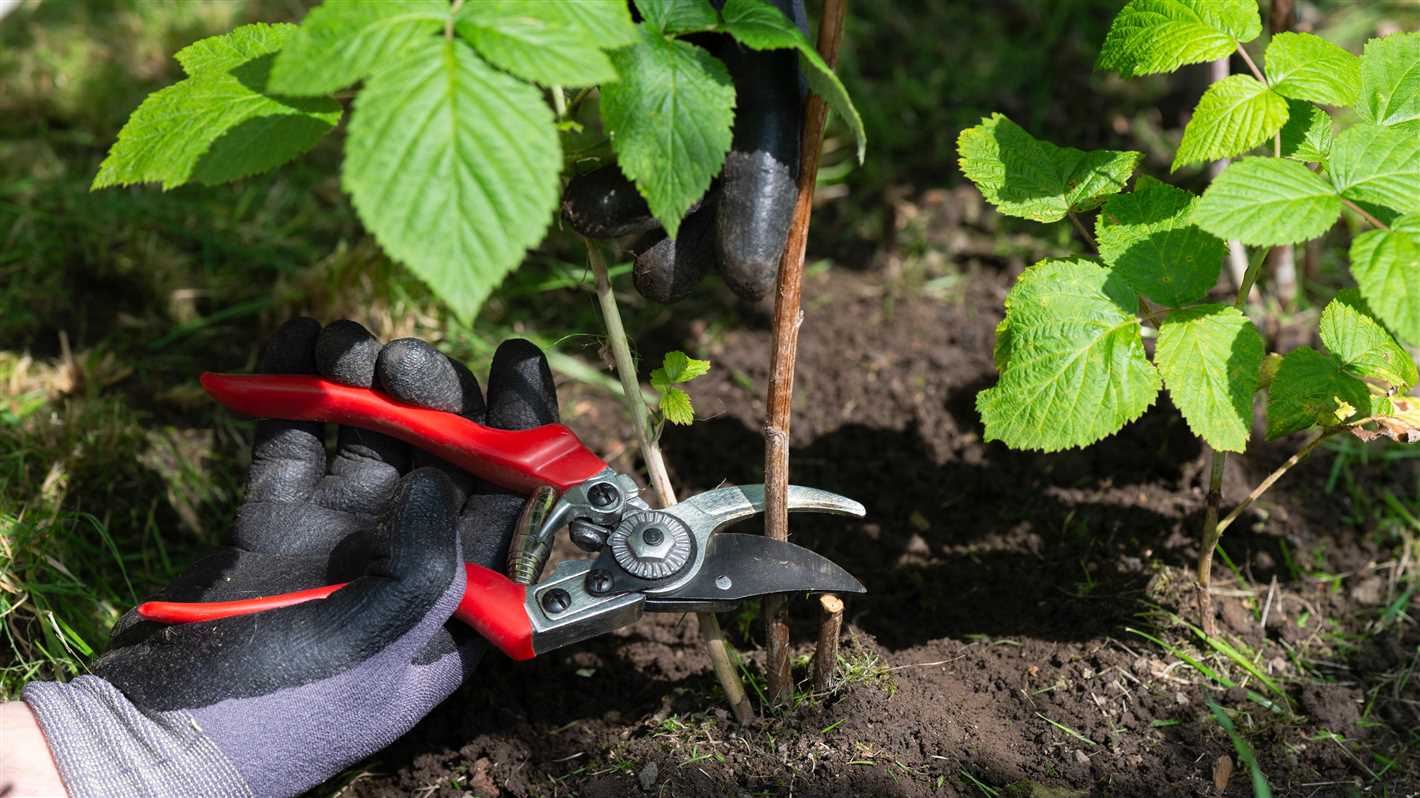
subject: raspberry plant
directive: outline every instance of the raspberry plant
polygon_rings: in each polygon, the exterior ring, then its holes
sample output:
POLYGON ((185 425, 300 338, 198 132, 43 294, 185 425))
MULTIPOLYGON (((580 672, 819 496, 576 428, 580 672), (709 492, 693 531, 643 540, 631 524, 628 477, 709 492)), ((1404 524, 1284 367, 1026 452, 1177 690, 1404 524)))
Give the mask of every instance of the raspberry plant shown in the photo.
POLYGON ((796 49, 811 89, 825 98, 863 146, 862 123, 842 85, 797 27, 763 0, 726 0, 718 11, 708 0, 635 0, 642 22, 634 23, 626 0, 399 0, 326 0, 297 24, 251 24, 195 43, 175 54, 186 78, 149 96, 130 117, 93 182, 93 189, 154 181, 166 189, 187 184, 220 184, 272 169, 308 151, 349 113, 341 182, 361 220, 390 256, 408 266, 465 321, 548 230, 560 193, 559 179, 570 164, 611 151, 670 235, 720 170, 732 140, 736 91, 722 62, 684 36, 720 31, 749 49, 796 49), (602 128, 588 131, 580 122, 594 120, 598 109, 602 128))
POLYGON ((1198 574, 1204 626, 1213 629, 1207 586, 1218 535, 1263 491, 1330 434, 1420 442, 1420 403, 1406 395, 1417 382, 1417 366, 1398 340, 1420 346, 1420 32, 1371 40, 1360 57, 1314 34, 1284 33, 1271 37, 1259 66, 1245 46, 1263 32, 1256 0, 1131 0, 1114 20, 1096 65, 1127 77, 1163 73, 1237 53, 1250 70, 1215 82, 1200 99, 1179 145, 1171 170, 1240 155, 1199 196, 1146 175, 1130 182, 1143 156, 1135 151, 1083 151, 1038 140, 998 113, 960 134, 960 169, 1002 214, 1048 223, 1070 219, 1097 255, 1039 262, 1024 272, 1007 296, 994 350, 1000 379, 976 397, 987 440, 1000 440, 1013 448, 1049 451, 1086 446, 1113 434, 1142 415, 1165 389, 1192 431, 1212 448, 1213 459, 1198 574), (1322 312, 1319 333, 1325 352, 1304 346, 1282 355, 1266 353, 1263 337, 1246 313, 1246 302, 1269 247, 1306 241, 1326 234, 1348 211, 1371 230, 1354 237, 1349 266, 1358 288, 1340 292, 1322 312), (1218 505, 1227 452, 1243 452, 1252 438, 1253 406, 1258 391, 1265 392, 1268 439, 1316 429, 1313 439, 1219 523, 1218 505), (1232 303, 1208 301, 1219 278, 1227 239, 1258 248, 1232 303), (1083 215, 1097 211, 1092 235, 1083 215), (1338 133, 1338 119, 1355 119, 1338 133), (1154 338, 1152 360, 1144 340, 1154 338))

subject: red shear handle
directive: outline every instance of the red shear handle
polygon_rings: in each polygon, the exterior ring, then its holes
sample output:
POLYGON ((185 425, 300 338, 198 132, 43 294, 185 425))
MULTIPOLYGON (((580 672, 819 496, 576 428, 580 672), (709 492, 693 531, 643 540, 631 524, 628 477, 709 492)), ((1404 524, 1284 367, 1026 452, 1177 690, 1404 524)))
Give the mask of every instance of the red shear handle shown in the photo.
POLYGON ((507 489, 529 493, 543 484, 564 491, 608 468, 568 427, 555 423, 517 432, 484 426, 457 415, 402 403, 374 390, 352 387, 315 377, 299 375, 239 375, 209 373, 201 375, 202 385, 215 400, 238 413, 258 417, 338 423, 384 433, 434 454, 475 475, 507 489))
MULTIPOLYGON (((452 616, 469 625, 511 658, 518 660, 528 660, 536 655, 533 643, 533 629, 525 608, 526 586, 512 581, 495 571, 475 564, 466 564, 466 587, 462 598, 452 616)), ((143 603, 137 607, 138 614, 146 620, 169 624, 208 621, 263 612, 325 598, 348 584, 342 583, 295 592, 251 599, 217 602, 179 602, 157 601, 143 603)))

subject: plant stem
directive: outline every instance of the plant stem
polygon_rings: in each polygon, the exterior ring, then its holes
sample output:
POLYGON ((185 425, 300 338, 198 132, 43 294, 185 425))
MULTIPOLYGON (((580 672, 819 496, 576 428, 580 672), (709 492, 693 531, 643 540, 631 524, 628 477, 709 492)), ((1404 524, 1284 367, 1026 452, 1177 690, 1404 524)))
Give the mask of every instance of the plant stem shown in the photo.
MULTIPOLYGON (((588 261, 595 275, 597 295, 615 365, 623 386, 626 405, 636 427, 638 440, 646 466, 660 506, 665 507, 677 503, 658 442, 651 428, 635 365, 608 274, 606 261, 599 244, 586 239, 588 261)), ((705 642, 712 666, 738 721, 743 724, 753 719, 753 711, 727 650, 722 631, 714 613, 697 613, 701 635, 705 642)))
POLYGON ((1267 84, 1267 79, 1250 56, 1242 44, 1237 44, 1237 51, 1243 59, 1256 79, 1263 84, 1267 84))
POLYGON ((1197 594, 1201 625, 1206 634, 1216 636, 1216 627, 1210 590, 1213 554, 1221 535, 1221 529, 1218 524, 1219 507, 1221 500, 1221 489, 1227 458, 1227 452, 1213 450, 1210 468, 1209 490, 1207 494, 1202 546, 1197 567, 1197 594))
POLYGON ((1087 244, 1098 253, 1098 245, 1096 240, 1080 218, 1078 214, 1073 211, 1069 211, 1068 216, 1073 225, 1087 244))
POLYGON ((1240 310, 1246 307, 1247 300, 1250 295, 1260 273, 1261 268, 1267 257, 1269 250, 1264 248, 1259 250, 1258 254, 1249 264, 1235 298, 1235 307, 1240 310))
POLYGON ((1219 535, 1284 475, 1308 456, 1326 439, 1346 429, 1342 427, 1324 431, 1315 437, 1268 476, 1233 510, 1216 526, 1219 535))
POLYGON ((445 22, 444 29, 444 38, 451 40, 454 34, 454 19, 464 3, 464 0, 454 0, 449 9, 449 15, 445 22))
MULTIPOLYGON (((1209 635, 1216 634, 1210 589, 1213 554, 1223 530, 1218 522, 1222 483, 1226 467, 1227 453, 1214 449, 1211 456, 1210 476, 1202 535, 1202 545, 1196 571, 1198 604, 1201 628, 1209 635)), ((1269 250, 1262 247, 1249 264, 1237 293, 1234 305, 1239 311, 1244 308, 1269 250)))
MULTIPOLYGON (((811 92, 806 103, 802 133, 797 199, 777 279, 770 380, 768 390, 765 434, 765 535, 784 542, 789 537, 787 500, 792 393, 798 335, 803 316, 800 306, 803 266, 822 141, 828 110, 822 98, 811 92)), ((788 702, 793 688, 790 672, 787 604, 783 596, 771 596, 764 599, 763 608, 767 635, 767 684, 769 701, 781 705, 788 702)), ((818 32, 817 50, 830 68, 835 66, 845 16, 846 0, 825 0, 818 32)))
POLYGON ((1342 198, 1342 203, 1347 207, 1359 215, 1377 229, 1389 231, 1390 227, 1372 214, 1349 199, 1342 198))

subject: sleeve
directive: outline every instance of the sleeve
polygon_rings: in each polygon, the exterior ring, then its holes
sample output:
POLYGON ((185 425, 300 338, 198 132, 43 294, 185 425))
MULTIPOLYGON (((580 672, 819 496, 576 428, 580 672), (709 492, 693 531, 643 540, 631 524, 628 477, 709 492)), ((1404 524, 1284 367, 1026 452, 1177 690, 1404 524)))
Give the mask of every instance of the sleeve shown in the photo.
POLYGON ((50 747, 65 786, 72 798, 189 798, 251 798, 254 794, 235 766, 213 742, 190 714, 182 710, 145 712, 134 707, 117 689, 99 677, 84 675, 67 683, 37 682, 25 686, 22 697, 34 713, 50 747))

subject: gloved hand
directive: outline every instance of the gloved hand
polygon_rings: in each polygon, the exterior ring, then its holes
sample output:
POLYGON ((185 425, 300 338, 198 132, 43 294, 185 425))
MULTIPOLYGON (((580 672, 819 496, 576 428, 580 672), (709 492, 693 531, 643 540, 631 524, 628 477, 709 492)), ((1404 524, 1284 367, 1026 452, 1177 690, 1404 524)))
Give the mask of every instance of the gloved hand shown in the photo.
MULTIPOLYGON (((639 293, 656 302, 669 303, 687 297, 708 271, 716 266, 725 282, 740 297, 751 302, 767 296, 773 288, 796 201, 805 88, 800 77, 797 56, 792 50, 753 51, 722 35, 695 38, 725 63, 737 90, 733 142, 720 175, 701 202, 685 217, 676 239, 667 238, 642 197, 614 163, 573 178, 565 189, 561 212, 572 228, 588 238, 603 239, 645 233, 653 235, 632 246, 637 255, 634 277, 639 293)), ((804 31, 808 27, 802 0, 768 0, 804 31)), ((713 0, 717 10, 724 0, 713 0)))
MULTIPOLYGON (((495 489, 390 437, 342 426, 335 454, 327 461, 320 424, 272 420, 258 423, 245 503, 239 508, 230 547, 198 562, 159 594, 163 600, 217 601, 288 592, 346 580, 352 583, 327 599, 248 616, 174 626, 145 622, 130 612, 116 625, 110 649, 87 675, 65 684, 33 683, 23 696, 38 718, 71 796, 296 795, 394 741, 458 686, 487 646, 463 625, 444 626, 464 592, 464 560, 500 569, 523 498, 495 489)), ((314 320, 297 319, 279 329, 261 363, 262 372, 319 374, 327 379, 383 390, 406 402, 461 414, 496 427, 526 428, 558 419, 552 378, 540 351, 527 341, 508 341, 495 353, 485 405, 473 375, 420 340, 405 339, 382 346, 358 324, 340 321, 322 330, 314 320)))

